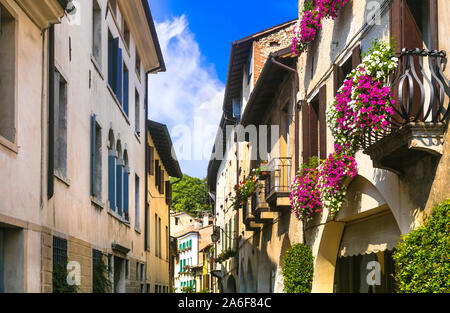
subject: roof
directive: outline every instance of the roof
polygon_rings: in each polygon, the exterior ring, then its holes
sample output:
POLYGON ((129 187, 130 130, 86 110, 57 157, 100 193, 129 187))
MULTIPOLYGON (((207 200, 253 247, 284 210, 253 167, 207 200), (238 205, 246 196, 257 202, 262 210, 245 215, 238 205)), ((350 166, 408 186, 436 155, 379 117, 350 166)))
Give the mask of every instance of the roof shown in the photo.
POLYGON ((154 121, 148 120, 148 128, 156 149, 165 168, 169 175, 169 176, 173 177, 182 178, 183 175, 174 151, 172 141, 168 130, 166 125, 154 121))
POLYGON ((242 90, 242 85, 244 65, 248 60, 253 41, 287 26, 294 23, 298 20, 295 19, 267 29, 239 40, 232 43, 230 57, 225 93, 223 108, 224 111, 232 112, 232 98, 240 98, 242 90))
POLYGON ((279 62, 290 67, 295 67, 296 61, 297 58, 292 54, 290 47, 278 51, 269 55, 266 61, 262 71, 249 97, 249 99, 242 115, 241 123, 244 127, 250 124, 258 124, 265 113, 272 104, 281 84, 283 84, 283 79, 292 73, 276 64, 272 60, 275 58, 279 62))
POLYGON ((162 53, 154 22, 149 5, 148 0, 142 0, 142 4, 144 8, 145 13, 152 38, 153 38, 156 52, 159 63, 160 63, 159 68, 155 68, 154 71, 158 70, 161 72, 165 72, 166 70, 165 62, 162 53))

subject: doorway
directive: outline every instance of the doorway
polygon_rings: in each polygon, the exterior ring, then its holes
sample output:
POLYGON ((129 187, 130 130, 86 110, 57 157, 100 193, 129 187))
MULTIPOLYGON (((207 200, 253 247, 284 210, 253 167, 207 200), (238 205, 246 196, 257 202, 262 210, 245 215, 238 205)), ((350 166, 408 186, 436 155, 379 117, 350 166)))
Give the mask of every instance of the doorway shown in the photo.
POLYGON ((122 258, 115 256, 114 257, 114 265, 113 263, 114 269, 114 293, 125 293, 126 290, 125 285, 126 280, 125 265, 125 260, 122 258))

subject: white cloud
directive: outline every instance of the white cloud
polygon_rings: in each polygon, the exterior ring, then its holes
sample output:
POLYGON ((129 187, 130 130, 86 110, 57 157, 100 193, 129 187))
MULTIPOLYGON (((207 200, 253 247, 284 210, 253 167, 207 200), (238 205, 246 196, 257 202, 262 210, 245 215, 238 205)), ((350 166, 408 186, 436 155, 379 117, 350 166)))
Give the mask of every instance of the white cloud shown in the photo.
MULTIPOLYGON (((157 32, 167 69, 166 73, 160 73, 154 76, 150 74, 149 81, 149 109, 150 119, 167 124, 170 130, 177 126, 183 125, 191 130, 194 135, 194 119, 202 124, 205 129, 217 128, 221 117, 224 91, 224 85, 217 77, 214 66, 202 62, 203 57, 193 34, 189 29, 187 18, 183 15, 160 23, 156 23, 157 32)), ((211 152, 215 133, 206 130, 202 135, 203 149, 211 152)), ((177 147, 177 137, 173 138, 173 141, 177 147)), ((205 156, 203 162, 207 161, 210 156, 205 156)), ((198 142, 198 139, 191 138, 192 142, 198 142)), ((193 146, 192 150, 199 148, 193 146)))

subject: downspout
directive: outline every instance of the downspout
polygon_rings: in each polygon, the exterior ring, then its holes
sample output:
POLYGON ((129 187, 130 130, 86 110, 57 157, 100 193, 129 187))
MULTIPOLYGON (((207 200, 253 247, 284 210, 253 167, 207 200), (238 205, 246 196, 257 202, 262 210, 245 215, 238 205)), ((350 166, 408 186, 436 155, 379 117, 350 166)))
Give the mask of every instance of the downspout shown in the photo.
POLYGON ((55 57, 54 48, 55 50, 54 24, 49 27, 48 60, 48 91, 49 104, 48 139, 48 153, 47 186, 47 195, 48 199, 52 198, 54 194, 54 130, 54 104, 55 106, 54 100, 55 90, 54 79, 55 57))

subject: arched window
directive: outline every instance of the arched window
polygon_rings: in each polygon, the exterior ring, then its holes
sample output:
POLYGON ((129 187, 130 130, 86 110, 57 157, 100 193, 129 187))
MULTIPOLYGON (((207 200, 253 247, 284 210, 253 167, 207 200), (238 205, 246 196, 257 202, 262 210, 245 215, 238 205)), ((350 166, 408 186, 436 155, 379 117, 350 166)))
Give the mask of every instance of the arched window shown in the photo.
POLYGON ((115 192, 115 173, 116 161, 117 153, 115 149, 115 141, 114 134, 112 130, 110 130, 108 136, 108 194, 109 208, 113 211, 115 211, 116 206, 115 197, 116 199, 115 192))
POLYGON ((120 139, 117 143, 117 153, 116 174, 116 205, 118 214, 121 216, 123 215, 123 160, 122 149, 120 139))

